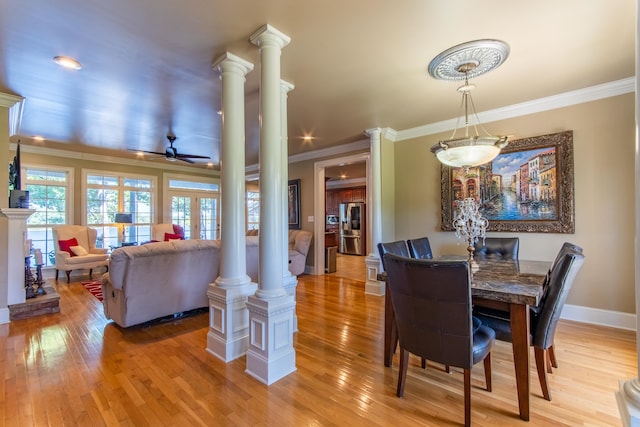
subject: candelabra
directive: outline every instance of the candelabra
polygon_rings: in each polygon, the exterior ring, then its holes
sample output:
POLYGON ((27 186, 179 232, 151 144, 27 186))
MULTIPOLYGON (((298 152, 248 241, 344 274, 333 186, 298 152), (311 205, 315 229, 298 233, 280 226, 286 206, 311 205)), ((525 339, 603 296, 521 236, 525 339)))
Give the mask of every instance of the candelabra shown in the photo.
POLYGON ((473 270, 473 255, 475 242, 480 238, 484 239, 488 222, 486 218, 482 217, 479 211, 479 207, 473 198, 468 198, 457 202, 457 210, 453 221, 456 237, 465 241, 468 245, 467 250, 469 253, 469 262, 473 270))

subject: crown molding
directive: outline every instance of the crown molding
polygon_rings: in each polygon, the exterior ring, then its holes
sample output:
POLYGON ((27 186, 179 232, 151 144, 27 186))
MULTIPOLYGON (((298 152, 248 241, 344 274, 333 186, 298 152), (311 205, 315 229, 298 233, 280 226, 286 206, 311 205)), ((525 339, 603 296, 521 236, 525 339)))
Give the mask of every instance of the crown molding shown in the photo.
MULTIPOLYGON (((368 139, 358 141, 318 150, 309 151, 289 156, 288 160, 288 164, 309 160, 340 155, 351 152, 365 150, 369 150, 370 143, 368 139)), ((256 174, 259 170, 259 165, 257 164, 246 166, 245 171, 245 175, 252 176, 256 174)))
POLYGON ((360 178, 342 179, 334 181, 330 180, 326 182, 326 188, 330 189, 345 188, 357 186, 366 186, 366 177, 362 177, 360 178))
POLYGON ((20 96, 0 92, 0 107, 4 107, 7 108, 11 107, 15 104, 20 102, 24 100, 24 98, 20 96))
MULTIPOLYGON (((635 92, 635 77, 623 79, 573 91, 566 92, 555 95, 500 108, 478 113, 478 120, 484 124, 500 120, 527 115, 584 103, 615 96, 635 92)), ((395 142, 434 134, 455 129, 458 123, 458 118, 456 118, 403 130, 397 131, 395 142)))
MULTIPOLYGON (((209 174, 218 177, 220 176, 220 172, 214 169, 184 166, 172 164, 168 162, 156 162, 145 160, 129 159, 120 157, 96 154, 85 153, 39 146, 21 144, 20 149, 22 153, 27 153, 66 158, 76 160, 93 161, 98 162, 156 169, 160 169, 164 171, 177 171, 191 173, 209 174)), ((17 148, 17 143, 10 143, 8 148, 14 152, 17 148)))

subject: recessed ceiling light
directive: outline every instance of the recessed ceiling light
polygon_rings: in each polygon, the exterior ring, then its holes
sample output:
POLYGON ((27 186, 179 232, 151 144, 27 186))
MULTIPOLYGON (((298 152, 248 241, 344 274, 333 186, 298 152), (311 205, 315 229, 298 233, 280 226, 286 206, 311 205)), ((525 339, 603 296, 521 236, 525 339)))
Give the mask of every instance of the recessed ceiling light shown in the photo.
POLYGON ((83 67, 82 66, 76 59, 70 57, 64 56, 56 56, 55 58, 54 56, 54 61, 59 65, 65 68, 79 70, 83 67))

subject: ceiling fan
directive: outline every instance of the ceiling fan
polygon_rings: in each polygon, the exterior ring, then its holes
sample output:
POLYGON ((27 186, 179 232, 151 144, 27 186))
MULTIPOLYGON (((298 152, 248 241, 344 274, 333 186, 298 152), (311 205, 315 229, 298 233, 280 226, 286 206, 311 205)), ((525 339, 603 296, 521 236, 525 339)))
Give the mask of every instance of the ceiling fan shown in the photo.
POLYGON ((177 149, 173 145, 174 141, 176 140, 176 136, 172 135, 167 135, 167 137, 169 144, 164 153, 160 152, 140 150, 129 149, 130 151, 134 151, 164 156, 167 161, 173 162, 178 160, 193 164, 195 162, 189 159, 210 159, 210 156, 205 156, 189 154, 184 154, 178 153, 177 149))

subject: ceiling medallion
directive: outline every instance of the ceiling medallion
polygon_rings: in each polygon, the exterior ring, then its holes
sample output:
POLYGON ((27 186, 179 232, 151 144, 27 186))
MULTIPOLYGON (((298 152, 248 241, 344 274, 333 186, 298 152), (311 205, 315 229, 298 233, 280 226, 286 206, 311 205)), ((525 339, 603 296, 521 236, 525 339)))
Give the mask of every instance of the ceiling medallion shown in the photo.
POLYGON ((473 78, 481 75, 496 68, 506 60, 509 54, 510 49, 507 43, 499 40, 489 39, 482 39, 463 43, 450 48, 442 52, 431 61, 428 67, 429 74, 436 79, 445 80, 461 80, 473 78), (470 70, 467 70, 469 63, 474 67, 470 70))
POLYGON ((441 163, 454 167, 462 167, 466 169, 488 163, 493 160, 508 143, 506 136, 492 136, 485 130, 479 122, 471 94, 474 85, 469 84, 469 78, 481 75, 492 70, 504 62, 509 52, 508 44, 498 40, 478 40, 455 46, 443 52, 434 58, 429 65, 429 74, 437 79, 450 80, 464 80, 465 84, 457 89, 463 95, 461 107, 464 116, 464 136, 456 138, 457 125, 449 139, 440 141, 431 147, 431 151, 441 163), (484 131, 485 135, 480 136, 476 124, 472 125, 474 132, 470 133, 469 113, 474 116, 479 127, 484 131))

